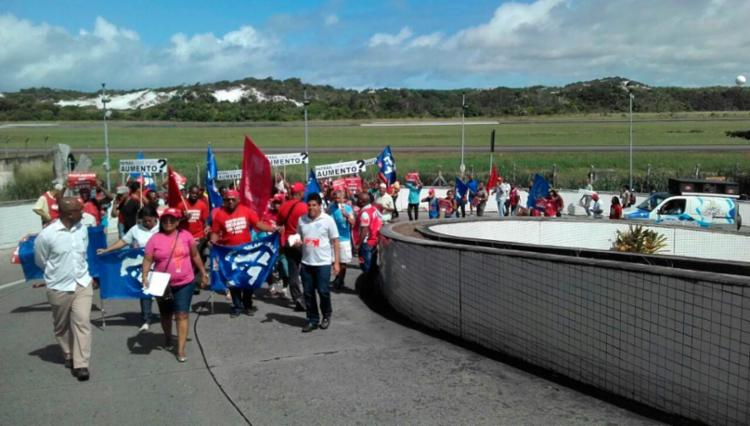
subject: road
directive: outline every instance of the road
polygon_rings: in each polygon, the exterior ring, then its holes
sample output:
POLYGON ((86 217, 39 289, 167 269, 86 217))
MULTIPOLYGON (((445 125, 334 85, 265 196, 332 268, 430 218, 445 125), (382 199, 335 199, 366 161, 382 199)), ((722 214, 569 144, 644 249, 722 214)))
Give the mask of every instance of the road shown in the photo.
MULTIPOLYGON (((599 152, 603 153, 612 152, 626 153, 629 149, 627 145, 533 145, 529 146, 495 146, 495 153, 554 152, 561 153, 568 152, 599 152)), ((635 149, 640 152, 750 152, 750 143, 739 145, 638 145, 635 149)), ((140 151, 146 153, 205 153, 206 147, 129 147, 125 148, 110 148, 110 153, 136 153, 140 151)), ((394 146, 392 151, 404 153, 457 153, 458 146, 394 146)), ((356 146, 346 147, 338 146, 336 147, 312 147, 308 150, 312 153, 370 153, 378 151, 371 146, 356 146)), ((50 152, 43 149, 13 149, 11 154, 19 157, 50 152)), ((263 151, 268 154, 279 153, 286 153, 294 151, 295 147, 263 147, 263 151)), ((91 148, 73 147, 73 153, 104 154, 104 148, 91 148)), ((214 153, 243 153, 243 147, 213 147, 214 153)), ((466 146, 464 151, 486 153, 490 150, 484 146, 466 146)))
MULTIPOLYGON (((4 379, 0 383, 0 424, 26 425, 49 424, 146 424, 166 419, 175 424, 485 424, 489 425, 548 424, 566 425, 607 424, 640 425, 658 422, 511 365, 440 338, 369 307, 353 290, 357 271, 350 271, 346 291, 333 295, 334 316, 331 328, 302 335, 303 315, 293 312, 284 301, 263 296, 257 301, 258 311, 253 317, 228 318, 228 304, 220 297, 212 315, 205 292, 193 300, 202 315, 192 314, 187 364, 176 363, 174 356, 159 346, 163 337, 157 325, 148 332, 138 334, 138 310, 136 301, 105 301, 106 326, 102 326, 99 298, 95 301, 91 381, 79 384, 65 368, 52 335, 50 309, 43 289, 33 289, 29 284, 5 285, 21 279, 20 267, 2 262, 0 268, 0 314, 3 325, 0 336, 6 347, 0 353, 4 379)), ((8 259, 9 251, 0 251, 0 258, 8 259)))

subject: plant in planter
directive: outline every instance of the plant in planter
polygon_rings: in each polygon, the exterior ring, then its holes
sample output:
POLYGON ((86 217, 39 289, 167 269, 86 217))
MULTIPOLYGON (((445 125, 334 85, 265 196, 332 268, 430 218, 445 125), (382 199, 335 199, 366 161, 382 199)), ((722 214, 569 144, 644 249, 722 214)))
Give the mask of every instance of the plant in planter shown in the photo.
POLYGON ((653 230, 645 229, 641 225, 633 226, 631 225, 627 231, 617 231, 617 236, 612 249, 621 252, 626 252, 648 254, 656 254, 663 250, 667 245, 667 241, 666 237, 653 230))

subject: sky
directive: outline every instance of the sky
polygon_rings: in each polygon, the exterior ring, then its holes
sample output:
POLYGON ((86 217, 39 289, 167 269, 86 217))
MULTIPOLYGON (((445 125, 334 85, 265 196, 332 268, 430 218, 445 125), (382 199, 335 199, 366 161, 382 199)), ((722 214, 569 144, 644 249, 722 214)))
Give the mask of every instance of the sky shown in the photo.
POLYGON ((392 87, 434 89, 553 86, 611 76, 621 76, 654 86, 731 86, 738 74, 750 75, 750 0, 475 0, 463 2, 452 0, 282 0, 268 1, 130 0, 124 1, 44 0, 0 0, 0 92, 40 86, 95 92, 104 81, 110 88, 128 90, 251 78, 301 78, 305 83, 357 89, 392 87))

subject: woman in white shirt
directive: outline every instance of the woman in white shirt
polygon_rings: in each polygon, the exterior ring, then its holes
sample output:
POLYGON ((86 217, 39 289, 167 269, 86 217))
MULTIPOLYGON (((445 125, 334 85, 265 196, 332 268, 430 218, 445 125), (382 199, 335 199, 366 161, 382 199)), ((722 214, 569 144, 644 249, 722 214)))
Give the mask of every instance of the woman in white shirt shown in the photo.
MULTIPOLYGON (((138 224, 129 229, 127 233, 120 239, 105 249, 99 249, 96 253, 101 254, 108 253, 129 246, 132 248, 144 248, 151 237, 159 231, 158 225, 159 221, 158 215, 156 209, 150 205, 146 205, 138 212, 138 224)), ((143 323, 139 331, 147 331, 150 325, 152 313, 152 298, 142 298, 140 300, 143 323)))

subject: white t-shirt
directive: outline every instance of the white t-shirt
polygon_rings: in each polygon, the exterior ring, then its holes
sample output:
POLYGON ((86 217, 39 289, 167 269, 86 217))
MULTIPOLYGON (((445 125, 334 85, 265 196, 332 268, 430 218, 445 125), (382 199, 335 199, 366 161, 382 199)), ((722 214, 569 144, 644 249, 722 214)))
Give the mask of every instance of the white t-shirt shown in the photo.
POLYGON ((151 237, 156 234, 160 230, 158 225, 153 226, 151 229, 147 229, 140 224, 136 224, 138 225, 131 227, 128 231, 122 238, 123 241, 127 243, 130 247, 135 248, 144 248, 151 237))
POLYGON ((334 258, 331 243, 331 239, 338 239, 339 235, 335 222, 329 215, 322 213, 315 219, 311 219, 308 214, 300 217, 297 230, 303 242, 302 249, 302 263, 311 266, 317 266, 332 265, 334 258))

